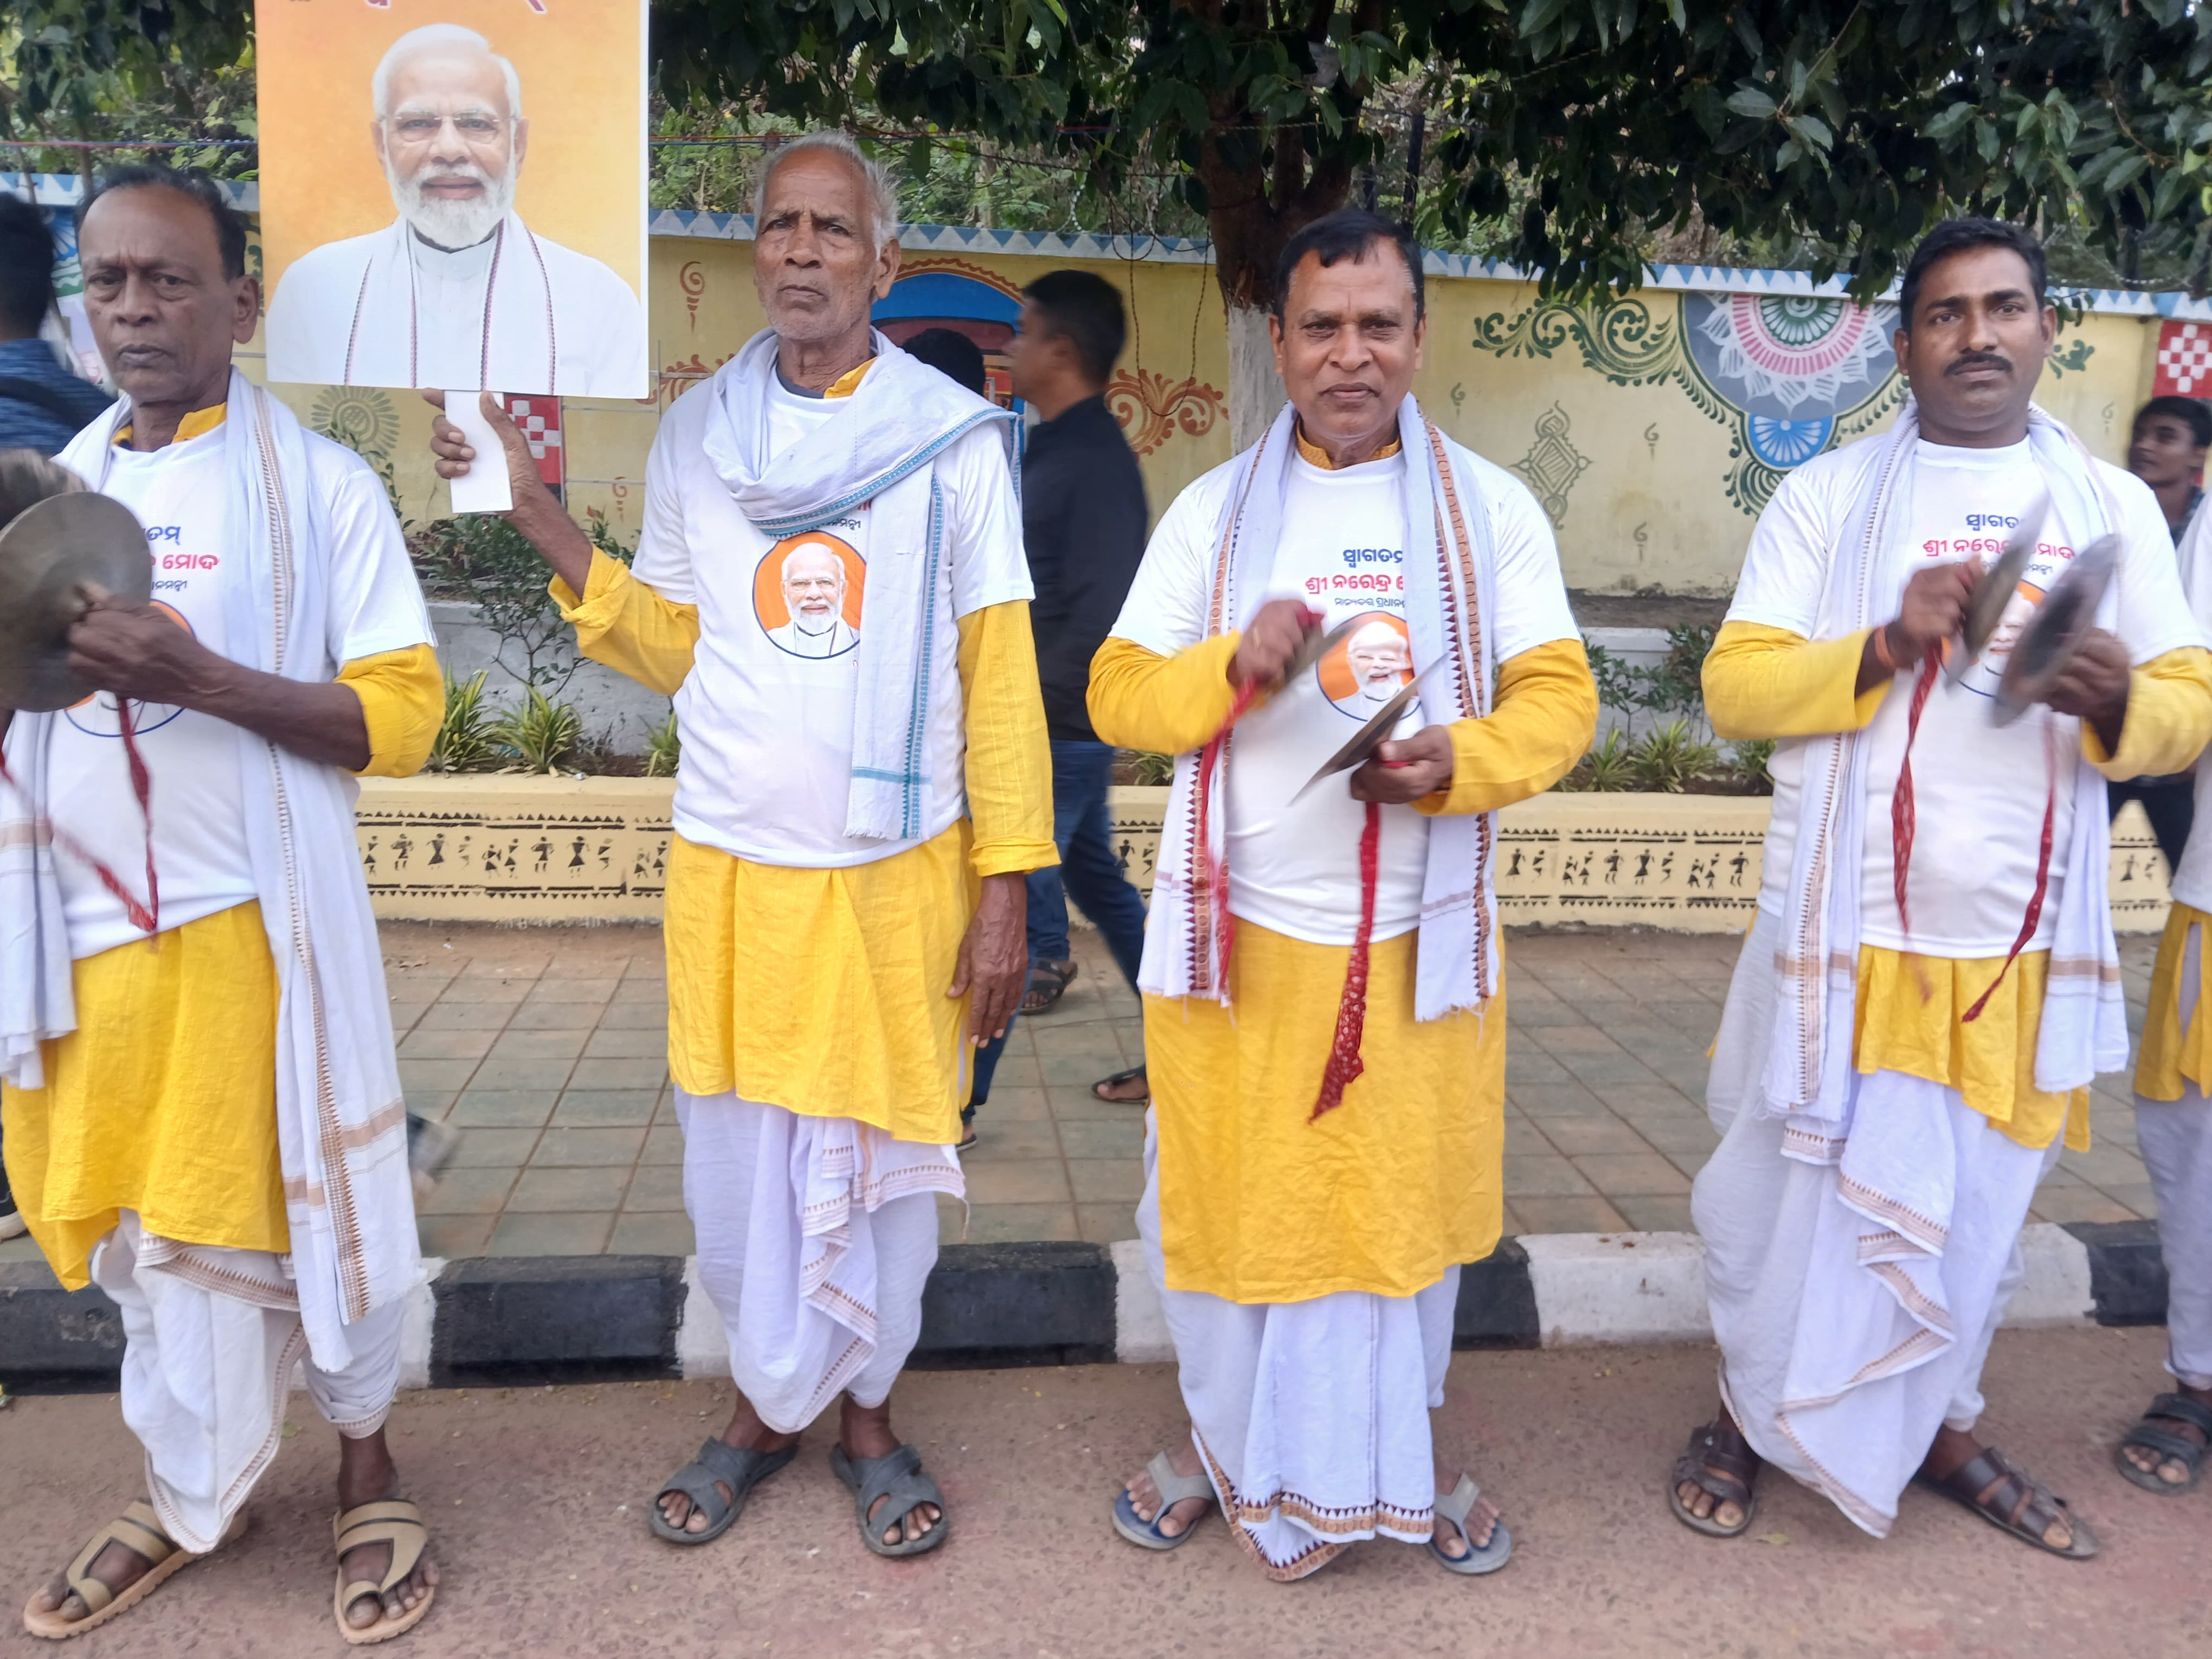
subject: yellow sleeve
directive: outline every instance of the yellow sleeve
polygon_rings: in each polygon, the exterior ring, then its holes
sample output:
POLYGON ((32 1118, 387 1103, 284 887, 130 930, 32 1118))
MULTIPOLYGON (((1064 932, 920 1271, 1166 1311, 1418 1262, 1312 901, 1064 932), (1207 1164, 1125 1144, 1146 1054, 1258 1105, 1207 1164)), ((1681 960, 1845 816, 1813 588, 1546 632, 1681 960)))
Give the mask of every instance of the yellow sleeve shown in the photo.
POLYGON ((2184 647, 2160 655, 2131 670, 2128 703, 2118 750, 2108 756, 2089 722, 2082 721, 2081 739, 2083 755, 2111 780, 2124 781, 2139 776, 2167 775, 2185 769, 2212 740, 2212 653, 2201 647, 2184 647))
POLYGON ((1488 811, 1539 794, 1562 778, 1586 752, 1595 734, 1599 704, 1583 642, 1577 639, 1551 641, 1521 653, 1498 665, 1497 696, 1490 716, 1454 721, 1449 728, 1454 751, 1454 771, 1449 786, 1415 803, 1417 810, 1431 815, 1488 811))
POLYGON ((358 776, 406 777, 419 770, 430 754, 443 721, 445 706, 443 680, 433 646, 424 643, 353 659, 341 666, 336 680, 351 689, 362 702, 371 757, 358 776))
POLYGON ((1702 685, 1706 713, 1716 735, 1727 739, 1778 738, 1862 729, 1872 720, 1892 682, 1884 680, 1860 696, 1855 690, 1869 629, 1817 643, 1789 630, 1747 623, 1724 623, 1702 668, 1702 685))
POLYGON ((985 877, 1052 867, 1059 862, 1054 838, 1053 787, 1049 745, 1035 659, 1033 635, 1025 600, 984 607, 958 618, 958 671, 963 692, 966 744, 965 782, 974 834, 970 858, 977 874, 985 877))
POLYGON ((580 599, 565 580, 556 576, 548 586, 563 619, 575 624, 580 653, 634 679, 663 696, 673 696, 689 674, 700 632, 697 606, 675 604, 633 575, 628 568, 595 548, 584 594, 580 599))
POLYGON ((1122 637, 1109 635, 1092 659, 1087 702, 1093 728, 1102 740, 1127 748, 1174 755, 1203 747, 1227 720, 1236 693, 1225 677, 1242 636, 1231 631, 1170 656, 1160 655, 1122 637))

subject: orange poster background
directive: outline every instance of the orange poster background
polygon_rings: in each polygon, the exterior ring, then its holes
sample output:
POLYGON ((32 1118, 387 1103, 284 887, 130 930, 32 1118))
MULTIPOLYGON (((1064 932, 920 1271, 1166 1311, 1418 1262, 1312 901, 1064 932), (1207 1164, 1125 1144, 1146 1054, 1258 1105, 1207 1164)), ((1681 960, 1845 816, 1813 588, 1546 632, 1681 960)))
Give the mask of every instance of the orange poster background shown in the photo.
POLYGON ((643 297, 646 253, 644 0, 546 0, 543 15, 525 0, 394 0, 381 9, 364 0, 261 0, 256 7, 260 206, 265 294, 297 257, 324 243, 380 230, 398 216, 372 142, 371 73, 398 36, 430 22, 455 22, 484 35, 495 52, 514 63, 530 135, 514 207, 529 228, 608 264, 643 297))
POLYGON ((850 544, 824 532, 808 532, 781 540, 768 551, 757 568, 755 583, 756 613, 764 631, 783 626, 793 619, 781 589, 782 560, 800 544, 815 544, 827 547, 846 568, 847 586, 841 613, 846 623, 857 631, 861 626, 866 565, 850 544))
POLYGON ((1328 651, 1317 665, 1318 680, 1324 695, 1334 702, 1352 696, 1358 690, 1358 683, 1348 663, 1348 648, 1352 638, 1371 621, 1382 621, 1410 642, 1408 629, 1403 619, 1389 612, 1374 611, 1358 617, 1359 627, 1328 651))

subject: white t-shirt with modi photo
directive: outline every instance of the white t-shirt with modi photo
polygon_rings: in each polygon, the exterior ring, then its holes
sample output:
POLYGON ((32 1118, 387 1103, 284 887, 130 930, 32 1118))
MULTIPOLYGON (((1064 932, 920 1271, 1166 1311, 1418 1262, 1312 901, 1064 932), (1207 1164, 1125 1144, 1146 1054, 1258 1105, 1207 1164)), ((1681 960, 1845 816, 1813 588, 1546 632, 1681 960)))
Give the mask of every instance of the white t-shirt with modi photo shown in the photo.
MULTIPOLYGON (((1033 595, 1004 437, 994 422, 954 443, 934 463, 944 502, 945 566, 935 595, 937 652, 927 717, 934 731, 925 752, 947 758, 928 785, 922 833, 913 841, 886 842, 846 836, 859 647, 867 634, 864 591, 872 549, 870 503, 824 527, 774 542, 748 522, 703 452, 706 422, 719 417, 711 382, 682 396, 662 421, 648 459, 644 521, 632 574, 672 602, 698 606, 702 628, 691 672, 675 698, 685 747, 672 815, 674 830, 687 840, 760 864, 805 867, 851 866, 891 856, 940 834, 964 813, 964 700, 956 666, 958 617, 1033 595)), ((810 397, 776 384, 766 400, 773 455, 845 408, 842 400, 810 397)))
MULTIPOLYGON (((2051 805, 2053 848, 2046 894, 2028 950, 2048 949, 2056 929, 2072 824, 2081 721, 2039 705, 2002 727, 1991 718, 1996 685, 2021 628, 2075 552, 2099 532, 2066 521, 2055 493, 2034 558, 1983 659, 1958 684, 1939 674, 1911 749, 1917 823, 1908 874, 1909 931, 1900 918, 1895 896, 1892 802, 1904 760, 1915 672, 1899 675, 1870 725, 1861 904, 1863 942, 1893 950, 1966 961, 2005 957, 2018 937, 2033 893, 2046 805, 2051 805)), ((1813 636, 1834 538, 1857 509, 1858 459, 1837 450, 1808 463, 1785 478, 1756 526, 1729 618, 1813 636)), ((1914 568, 1978 557, 1994 563, 2014 527, 2045 488, 2027 441, 1995 449, 1948 447, 1919 441, 1907 530, 1892 552, 1914 568)), ((2122 512, 2117 629, 2134 665, 2203 641, 2181 595, 2166 520, 2148 486, 2117 467, 2094 462, 2122 512)), ((1775 799, 1764 858, 1761 904, 1771 910, 1786 902, 1804 744, 1785 740, 1774 755, 1775 799)), ((1892 570, 1875 591, 1899 593, 1909 571, 1892 570)))
MULTIPOLYGON (((1296 599, 1323 612, 1322 628, 1366 617, 1304 677, 1261 703, 1239 722, 1231 745, 1225 794, 1230 908, 1233 915, 1304 942, 1350 945, 1360 918, 1359 846, 1365 805, 1350 796, 1348 772, 1300 789, 1425 663, 1413 662, 1407 626, 1404 567, 1407 542, 1402 454, 1331 471, 1293 455, 1267 597, 1296 599)), ((1201 477, 1176 497, 1157 527, 1113 633, 1159 655, 1172 655, 1203 641, 1218 552, 1215 530, 1237 467, 1231 461, 1201 477)), ((1551 524, 1520 480, 1478 458, 1478 475, 1461 481, 1488 512, 1496 564, 1495 615, 1487 620, 1498 663, 1548 641, 1580 637, 1561 584, 1551 524)), ((1419 926, 1430 823, 1409 805, 1382 808, 1374 940, 1390 939, 1419 926)), ((1402 738, 1437 720, 1417 698, 1393 729, 1402 738)))

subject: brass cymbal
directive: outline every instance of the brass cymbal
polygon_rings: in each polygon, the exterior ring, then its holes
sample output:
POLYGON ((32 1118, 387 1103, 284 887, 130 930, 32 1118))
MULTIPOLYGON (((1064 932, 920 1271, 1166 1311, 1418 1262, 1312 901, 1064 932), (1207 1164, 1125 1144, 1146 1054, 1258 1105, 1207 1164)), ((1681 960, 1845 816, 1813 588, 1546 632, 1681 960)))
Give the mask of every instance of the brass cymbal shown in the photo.
POLYGON ((87 608, 86 587, 95 585, 120 598, 144 604, 151 596, 152 562, 143 529, 130 509, 113 499, 88 490, 74 476, 30 451, 0 452, 0 512, 9 514, 0 532, 0 708, 44 713, 69 707, 93 691, 67 670, 68 632, 87 608))
POLYGON ((2032 705, 2046 700, 2095 624, 2097 611, 2118 568, 2122 544, 2119 536, 2108 532, 2081 550, 2052 585, 2022 630, 2008 659, 1991 714, 1996 725, 2008 725, 2032 705))

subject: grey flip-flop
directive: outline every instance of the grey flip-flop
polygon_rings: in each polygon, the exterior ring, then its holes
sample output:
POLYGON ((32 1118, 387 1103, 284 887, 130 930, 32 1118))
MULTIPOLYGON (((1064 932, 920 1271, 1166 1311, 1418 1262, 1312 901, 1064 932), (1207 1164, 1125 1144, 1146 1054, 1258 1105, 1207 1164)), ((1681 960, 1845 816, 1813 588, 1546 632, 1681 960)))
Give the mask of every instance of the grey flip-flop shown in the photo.
POLYGON ((1462 1474, 1452 1493, 1437 1498, 1434 1515, 1451 1523, 1469 1547, 1467 1555, 1455 1558, 1442 1549, 1432 1536, 1427 1547, 1446 1570, 1462 1575, 1485 1575, 1505 1566, 1513 1552, 1513 1537, 1502 1518, 1494 1523, 1487 1543, 1476 1548, 1466 1526, 1467 1518, 1480 1496, 1480 1489, 1469 1477, 1462 1474))
POLYGON ((796 1444, 772 1452, 731 1447, 716 1437, 704 1442, 696 1457, 662 1484, 647 1511, 648 1526, 656 1536, 678 1545, 702 1545, 717 1539, 738 1519, 754 1486, 793 1462, 797 1451, 796 1444), (686 1496, 695 1510, 708 1516, 708 1525, 696 1534, 667 1522, 658 1499, 672 1492, 686 1496), (728 1486, 732 1495, 725 1499, 717 1483, 728 1486))
POLYGON ((917 1555, 940 1547, 949 1531, 950 1516, 944 1497, 933 1479, 922 1470, 920 1453, 912 1446, 903 1444, 882 1457, 864 1459, 851 1458, 841 1445, 832 1447, 830 1462, 836 1474, 854 1494, 859 1531, 866 1547, 878 1555, 894 1558, 917 1555), (894 1544, 884 1543, 881 1535, 926 1503, 939 1509, 939 1519, 926 1534, 894 1544), (872 1521, 871 1511, 879 1500, 886 1505, 872 1521))
POLYGON ((1188 1477, 1175 1473, 1164 1452, 1154 1455, 1146 1471, 1160 1495, 1160 1505, 1149 1522, 1138 1515, 1125 1487, 1115 1495, 1111 1517, 1116 1532, 1127 1540, 1146 1549, 1164 1551, 1177 1548, 1188 1540, 1200 1521, 1216 1506, 1217 1495, 1211 1480, 1203 1473, 1188 1477), (1170 1535, 1159 1531, 1160 1522, 1176 1503, 1200 1498, 1208 1499, 1208 1505, 1180 1534, 1170 1535))

